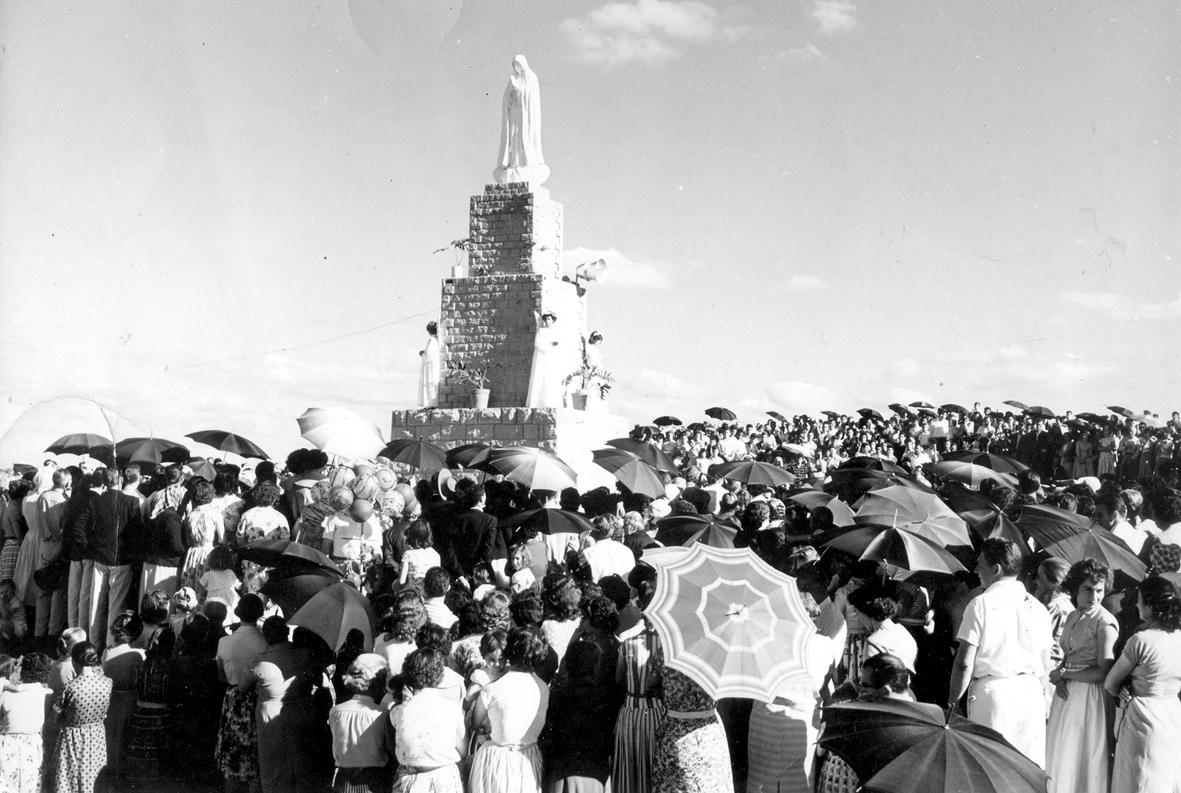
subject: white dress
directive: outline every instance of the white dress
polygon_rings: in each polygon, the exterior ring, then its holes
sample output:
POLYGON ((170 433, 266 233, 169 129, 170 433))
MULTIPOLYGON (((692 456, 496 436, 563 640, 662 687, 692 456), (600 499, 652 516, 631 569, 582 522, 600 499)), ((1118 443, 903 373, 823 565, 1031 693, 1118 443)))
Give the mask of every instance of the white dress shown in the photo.
POLYGON ((531 407, 562 407, 563 385, 562 381, 565 373, 560 371, 563 358, 556 323, 549 326, 539 326, 536 333, 526 406, 531 407))
POLYGON ((440 346, 437 336, 429 336, 424 352, 420 360, 420 376, 418 392, 418 405, 422 407, 436 407, 438 403, 438 394, 441 361, 440 346))
POLYGON ((542 758, 536 742, 545 722, 549 698, 549 686, 533 674, 511 671, 485 687, 479 696, 488 713, 491 726, 490 740, 478 749, 472 763, 469 780, 469 793, 540 793, 542 781, 542 758))

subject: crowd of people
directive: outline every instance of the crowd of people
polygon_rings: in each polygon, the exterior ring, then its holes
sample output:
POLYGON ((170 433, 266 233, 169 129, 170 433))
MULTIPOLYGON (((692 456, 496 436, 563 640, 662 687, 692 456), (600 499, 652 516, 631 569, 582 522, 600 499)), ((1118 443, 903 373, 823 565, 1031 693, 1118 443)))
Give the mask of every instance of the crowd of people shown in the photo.
POLYGON ((4 490, 0 558, 0 789, 23 792, 134 789, 310 790, 490 793, 528 791, 853 791, 861 784, 846 757, 822 747, 824 706, 844 701, 906 700, 985 723, 1049 774, 1051 791, 1181 791, 1181 595, 1181 494, 1177 493, 1179 416, 1049 417, 1032 413, 901 406, 892 414, 638 427, 633 434, 667 454, 666 493, 658 498, 618 489, 537 491, 480 471, 425 477, 383 459, 341 465, 315 449, 296 450, 282 465, 216 463, 211 480, 185 466, 43 467, 9 479, 4 490), (793 579, 815 630, 806 650, 810 682, 795 679, 770 702, 713 698, 697 681, 671 667, 645 610, 657 589, 661 567, 643 560, 669 518, 695 515, 731 528, 733 540, 793 579), (985 481, 974 494, 1014 521, 1029 505, 1050 504, 1079 516, 1142 559, 1148 572, 1138 580, 1094 556, 1066 560, 975 525, 971 546, 949 548, 968 568, 954 575, 907 579, 893 567, 826 548, 847 530, 820 501, 796 498, 821 487, 852 505, 874 483, 833 473, 879 461, 900 467, 892 476, 943 495, 967 488, 938 478, 930 465, 960 451, 1008 455, 1029 467, 1007 481, 985 481), (377 620, 372 640, 356 629, 338 646, 289 621, 278 593, 292 571, 245 558, 258 540, 288 540, 322 552, 371 605, 377 620), (749 485, 716 475, 719 464, 749 458, 773 463, 795 475, 794 485, 749 485), (543 532, 519 515, 535 508, 561 508, 586 520, 543 532))

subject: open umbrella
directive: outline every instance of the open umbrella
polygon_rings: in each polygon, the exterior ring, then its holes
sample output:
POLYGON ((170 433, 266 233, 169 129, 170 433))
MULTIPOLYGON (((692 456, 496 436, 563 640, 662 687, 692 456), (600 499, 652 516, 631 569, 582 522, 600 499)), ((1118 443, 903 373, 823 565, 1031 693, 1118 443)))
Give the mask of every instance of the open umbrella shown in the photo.
POLYGON ((573 469, 554 454, 538 448, 528 447, 510 447, 489 450, 486 466, 507 478, 524 485, 531 490, 542 490, 557 491, 576 486, 577 476, 573 469))
POLYGON ((962 564, 943 547, 928 538, 901 527, 871 525, 851 530, 829 541, 825 547, 850 553, 860 559, 885 563, 892 577, 905 578, 907 573, 925 572, 949 575, 965 569, 962 564))
POLYGON ((1077 417, 1086 421, 1097 424, 1102 424, 1108 421, 1108 417, 1102 416, 1092 412, 1083 412, 1077 414, 1077 417))
POLYGON ((1030 407, 1026 404, 1017 400, 1007 400, 1001 403, 1015 408, 1021 411, 1027 410, 1030 407))
POLYGON ((875 470, 895 474, 907 474, 906 469, 896 463, 879 458, 861 455, 849 459, 840 464, 839 469, 855 468, 875 470))
POLYGON ((1113 405, 1111 406, 1107 406, 1107 409, 1118 415, 1128 418, 1135 418, 1137 413, 1125 407, 1113 405))
POLYGON ((982 494, 977 490, 973 490, 958 482, 948 482, 939 492, 940 498, 952 508, 955 512, 963 517, 968 510, 981 510, 996 511, 995 504, 986 496, 982 494))
POLYGON ((197 442, 210 446, 219 451, 230 453, 243 457, 265 459, 270 459, 268 454, 256 444, 249 440, 232 432, 221 430, 208 430, 189 433, 185 436, 197 442))
POLYGON ((182 463, 191 470, 193 476, 202 478, 212 483, 217 475, 217 471, 213 465, 207 459, 199 457, 192 457, 182 463))
POLYGON ((771 486, 782 485, 792 485, 795 481, 795 476, 784 469, 774 465, 757 461, 741 460, 722 464, 712 471, 717 476, 750 484, 755 484, 771 486))
POLYGON ((522 526, 530 526, 545 534, 568 533, 579 533, 592 531, 594 526, 581 514, 565 510, 553 508, 540 508, 522 512, 500 522, 501 526, 509 527, 522 526))
POLYGON ((1057 414, 1051 409, 1047 407, 1039 405, 1033 405, 1025 409, 1024 414, 1039 418, 1055 418, 1057 414))
POLYGON ((881 413, 871 408, 861 408, 856 412, 861 416, 868 419, 870 418, 883 423, 885 420, 881 413))
POLYGON ((711 407, 704 411, 707 416, 722 421, 732 421, 736 420, 736 414, 728 409, 721 407, 711 407))
POLYGON ((717 548, 734 548, 738 529, 710 517, 697 515, 680 515, 667 517, 657 522, 657 531, 654 539, 665 546, 688 546, 698 542, 717 548))
POLYGON ((788 496, 790 500, 803 506, 811 512, 820 507, 829 509, 833 517, 833 525, 837 527, 843 527, 855 525, 854 514, 850 506, 838 497, 820 490, 812 490, 798 493, 788 496))
POLYGON ((990 468, 965 461, 942 461, 924 466, 929 473, 941 478, 960 482, 978 489, 983 481, 993 481, 1008 486, 1015 486, 1017 480, 1014 476, 1000 473, 990 468))
POLYGON ((654 499, 664 497, 665 491, 664 484, 657 470, 651 465, 630 452, 614 448, 594 450, 592 456, 595 463, 609 472, 624 486, 634 493, 641 493, 654 499))
POLYGON ((1010 457, 993 453, 964 451, 948 454, 945 460, 969 463, 985 467, 1001 473, 1019 474, 1030 469, 1026 465, 1010 457))
POLYGON ((909 403, 910 407, 918 409, 935 410, 935 406, 929 402, 923 401, 916 401, 909 403))
POLYGON ((385 444, 377 427, 353 411, 342 408, 310 408, 297 419, 302 437, 327 454, 350 458, 367 458, 375 456, 385 444))
POLYGON ((954 403, 948 403, 941 405, 940 409, 944 411, 956 413, 960 415, 967 415, 969 411, 964 406, 954 403))
POLYGON ((1151 429, 1160 429, 1165 426, 1165 422, 1157 417, 1147 414, 1142 414, 1135 419, 1135 421, 1151 429))
POLYGON ((1030 556, 1032 552, 1023 534, 1013 521, 1005 514, 995 509, 970 510, 959 514, 967 521, 975 533, 982 539, 1000 538, 1012 541, 1016 546, 1023 556, 1030 556))
POLYGON ((910 408, 900 403, 890 403, 888 406, 891 410, 900 415, 908 417, 912 417, 914 414, 910 408))
POLYGON ((889 525, 899 525, 906 524, 907 528, 943 545, 970 545, 971 541, 966 522, 936 495, 900 486, 893 486, 868 492, 856 514, 858 523, 873 523, 889 525))
POLYGON ((632 453, 658 470, 676 474, 679 473, 675 463, 660 447, 652 443, 632 438, 619 438, 606 441, 606 445, 632 453))
POLYGON ((313 568, 272 568, 260 591, 278 605, 284 615, 290 616, 295 614, 304 604, 320 591, 342 580, 339 572, 312 567, 313 568))
POLYGON ((837 419, 843 417, 845 414, 840 413, 836 411, 830 410, 822 410, 821 413, 831 419, 837 419))
POLYGON ((1023 506, 1016 522, 1017 527, 1027 536, 1035 541, 1042 548, 1048 545, 1089 530, 1091 526, 1090 520, 1075 513, 1052 506, 1039 504, 1023 506))
POLYGON ((1146 573, 1146 566, 1136 555, 1124 541, 1109 531, 1100 527, 1092 527, 1044 544, 1038 542, 1044 552, 1073 564, 1087 558, 1093 558, 1105 564, 1116 574, 1122 573, 1135 581, 1142 581, 1146 573))
POLYGON ((340 575, 337 565, 325 554, 307 545, 289 540, 258 540, 239 549, 238 555, 241 559, 252 561, 265 567, 292 569, 318 568, 335 572, 340 575))
POLYGON ((334 652, 342 646, 349 632, 354 629, 360 630, 364 637, 364 648, 372 649, 376 619, 369 601, 349 584, 342 582, 330 586, 317 593, 309 600, 288 620, 289 624, 303 627, 320 636, 334 652))
POLYGON ((98 454, 103 454, 109 458, 114 443, 104 436, 92 433, 73 433, 62 436, 46 447, 45 451, 50 453, 63 454, 89 455, 98 459, 98 454))
POLYGON ((1048 776, 1041 768, 1006 741, 1000 733, 954 713, 945 718, 939 708, 901 700, 882 699, 869 702, 858 701, 833 705, 824 708, 824 731, 818 743, 846 761, 857 775, 863 790, 884 793, 943 793, 948 790, 981 793, 1045 793, 1048 776))
POLYGON ((472 467, 475 460, 481 453, 494 447, 484 443, 471 443, 454 447, 446 452, 445 461, 447 468, 472 467))
POLYGON ((774 411, 766 411, 767 415, 781 422, 786 423, 788 422, 788 419, 782 414, 778 412, 774 411))
POLYGON ((393 440, 380 451, 377 456, 383 456, 394 462, 402 463, 423 471, 437 471, 447 467, 447 454, 444 449, 430 442, 418 438, 393 440))
POLYGON ((748 549, 720 549, 697 543, 681 558, 661 567, 653 598, 645 613, 660 638, 667 665, 696 681, 711 698, 740 697, 769 701, 785 683, 797 679, 808 681, 805 648, 815 629, 803 606, 794 579, 774 569, 748 549))
POLYGON ((667 415, 663 415, 653 420, 653 424, 657 426, 682 426, 683 422, 677 417, 667 415))
POLYGON ((178 443, 162 439, 137 437, 124 439, 115 445, 115 455, 121 464, 132 463, 148 463, 154 465, 159 465, 164 462, 183 463, 191 457, 188 448, 178 443))

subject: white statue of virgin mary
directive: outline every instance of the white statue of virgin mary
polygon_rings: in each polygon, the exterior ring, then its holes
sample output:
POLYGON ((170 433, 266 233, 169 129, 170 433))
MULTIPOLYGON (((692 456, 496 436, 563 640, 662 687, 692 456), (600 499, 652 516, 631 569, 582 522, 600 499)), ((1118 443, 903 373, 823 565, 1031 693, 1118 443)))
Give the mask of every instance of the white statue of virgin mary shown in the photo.
POLYGON ((529 67, 525 55, 516 55, 512 65, 513 71, 506 86, 502 103, 502 122, 498 167, 494 172, 494 177, 498 183, 523 182, 539 185, 547 179, 550 171, 545 165, 541 141, 541 108, 539 82, 536 75, 529 67))

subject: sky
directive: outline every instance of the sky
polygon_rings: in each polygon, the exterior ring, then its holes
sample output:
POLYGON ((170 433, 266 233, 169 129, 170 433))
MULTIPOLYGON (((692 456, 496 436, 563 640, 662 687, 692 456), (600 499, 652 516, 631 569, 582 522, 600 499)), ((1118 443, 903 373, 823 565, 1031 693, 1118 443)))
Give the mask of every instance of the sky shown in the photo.
POLYGON ((348 406, 388 431, 389 411, 413 407, 424 323, 439 314, 440 286, 454 258, 434 251, 467 234, 468 200, 492 180, 499 134, 500 100, 514 54, 523 53, 539 77, 550 195, 565 206, 566 265, 606 258, 607 278, 589 291, 590 326, 604 333, 604 363, 617 376, 611 411, 639 423, 669 412, 689 421, 718 404, 753 422, 769 410, 816 413, 917 400, 994 404, 1010 398, 1077 412, 1118 404, 1165 413, 1181 407, 1181 368, 1174 365, 1181 314, 1181 49, 1181 7, 1172 2, 934 2, 615 0, 608 2, 384 0, 195 3, 149 0, 77 4, 0 2, 0 464, 30 460, 62 432, 103 429, 172 438, 200 429, 233 429, 280 457, 302 444, 294 419, 310 406, 348 406))

